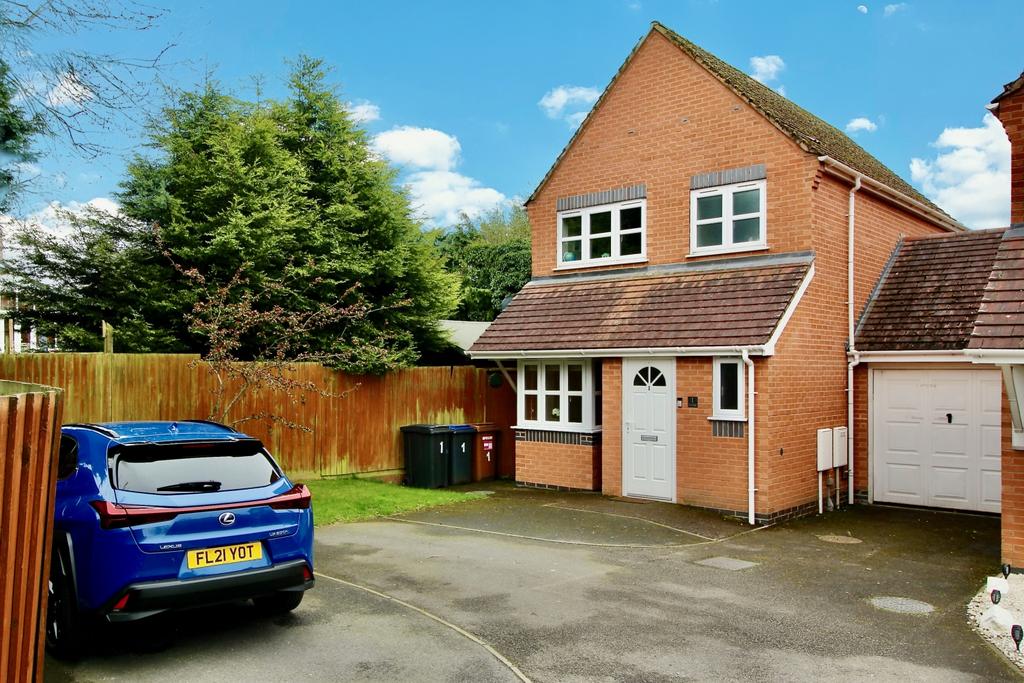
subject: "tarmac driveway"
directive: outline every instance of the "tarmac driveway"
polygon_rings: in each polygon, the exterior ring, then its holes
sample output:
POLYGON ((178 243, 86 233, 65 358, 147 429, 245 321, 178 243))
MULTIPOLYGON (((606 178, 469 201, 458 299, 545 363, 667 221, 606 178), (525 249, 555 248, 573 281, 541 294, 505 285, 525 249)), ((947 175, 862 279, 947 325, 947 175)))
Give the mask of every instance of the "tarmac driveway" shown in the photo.
POLYGON ((803 680, 1015 680, 1016 672, 965 625, 965 606, 987 574, 997 571, 999 523, 997 518, 865 506, 758 530, 700 511, 658 503, 638 504, 591 495, 526 490, 496 484, 494 495, 479 501, 371 523, 340 525, 317 530, 317 586, 294 614, 273 620, 258 618, 244 605, 205 610, 176 620, 177 637, 160 652, 144 654, 126 646, 114 631, 105 634, 95 656, 72 667, 48 660, 46 680, 183 680, 194 681, 275 680, 534 681, 803 680), (910 598, 933 609, 924 614, 883 611, 869 601, 877 597, 910 598))

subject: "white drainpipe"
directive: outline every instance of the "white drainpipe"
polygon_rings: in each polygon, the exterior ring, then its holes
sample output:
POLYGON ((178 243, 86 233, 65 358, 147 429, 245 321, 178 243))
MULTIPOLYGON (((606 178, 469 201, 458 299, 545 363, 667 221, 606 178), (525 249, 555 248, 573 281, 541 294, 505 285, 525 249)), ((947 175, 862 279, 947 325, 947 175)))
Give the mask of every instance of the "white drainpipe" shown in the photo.
MULTIPOLYGON (((855 307, 854 278, 855 261, 854 257, 855 241, 855 194, 861 189, 862 177, 858 174, 849 194, 848 223, 848 341, 849 345, 848 352, 853 358, 848 362, 847 383, 847 431, 848 445, 847 449, 848 459, 848 503, 852 505, 854 500, 854 367, 859 364, 859 354, 856 350, 854 341, 855 329, 854 325, 855 307)), ((837 490, 839 485, 837 476, 837 490)))
POLYGON ((754 366, 747 349, 742 349, 742 359, 746 367, 748 377, 747 396, 748 442, 748 521, 750 525, 755 525, 755 388, 754 366))

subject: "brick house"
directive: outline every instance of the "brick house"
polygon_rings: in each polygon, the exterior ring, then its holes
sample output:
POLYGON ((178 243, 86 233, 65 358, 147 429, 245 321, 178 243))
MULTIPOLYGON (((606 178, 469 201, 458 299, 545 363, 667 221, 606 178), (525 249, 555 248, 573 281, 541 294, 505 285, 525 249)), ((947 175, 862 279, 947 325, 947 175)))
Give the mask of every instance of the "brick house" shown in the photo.
MULTIPOLYGON (((940 257, 967 245, 978 254, 963 268, 972 279, 972 305, 980 309, 1002 233, 971 233, 841 132, 657 22, 637 45, 527 203, 533 231, 533 279, 469 350, 474 358, 496 360, 516 386, 518 401, 516 480, 524 483, 670 501, 738 514, 755 524, 817 510, 822 479, 826 494, 852 502, 855 494, 886 500, 871 483, 875 476, 870 391, 901 384, 888 374, 876 383, 873 370, 887 360, 877 345, 861 354, 857 342, 885 344, 886 321, 873 317, 898 308, 884 303, 896 288, 900 260, 933 253, 912 245, 941 244, 940 257), (847 465, 818 477, 821 434, 828 434, 830 451, 855 454, 847 465)), ((990 396, 999 371, 973 363, 963 352, 955 363, 974 391, 990 396)), ((986 510, 990 499, 974 494, 957 506, 934 500, 917 503, 986 510)), ((969 310, 960 312, 957 344, 974 339, 969 310)), ((979 488, 986 469, 973 465, 966 486, 979 488)), ((1010 424, 996 400, 997 432, 1010 424)), ((972 431, 993 416, 972 413, 972 431)), ((885 368, 919 370, 927 366, 895 363, 885 368)))

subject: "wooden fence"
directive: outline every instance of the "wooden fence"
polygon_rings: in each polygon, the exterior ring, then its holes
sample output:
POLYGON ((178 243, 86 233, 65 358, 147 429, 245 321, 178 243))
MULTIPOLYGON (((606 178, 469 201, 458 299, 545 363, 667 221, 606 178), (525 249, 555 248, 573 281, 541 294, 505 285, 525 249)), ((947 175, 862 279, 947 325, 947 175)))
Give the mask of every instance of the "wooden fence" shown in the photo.
POLYGON ((61 422, 62 396, 59 389, 0 380, 0 525, 0 670, 0 681, 42 681, 45 618, 49 557, 51 542, 59 426, 61 422))
MULTIPOLYGON (((406 424, 428 423, 495 422, 505 430, 502 439, 502 472, 511 477, 514 439, 508 428, 515 420, 515 396, 505 382, 495 388, 489 385, 487 371, 467 366, 410 368, 380 376, 351 376, 312 364, 296 365, 294 378, 311 381, 335 394, 352 389, 343 399, 312 395, 303 403, 292 403, 282 394, 266 391, 248 396, 237 408, 234 417, 267 411, 314 429, 310 433, 264 422, 247 422, 240 429, 262 440, 288 471, 295 475, 396 474, 403 466, 399 427, 406 424)), ((163 420, 208 418, 214 379, 194 355, 142 354, 61 353, 0 355, 0 379, 35 382, 65 389, 64 422, 105 422, 123 420, 163 420)))

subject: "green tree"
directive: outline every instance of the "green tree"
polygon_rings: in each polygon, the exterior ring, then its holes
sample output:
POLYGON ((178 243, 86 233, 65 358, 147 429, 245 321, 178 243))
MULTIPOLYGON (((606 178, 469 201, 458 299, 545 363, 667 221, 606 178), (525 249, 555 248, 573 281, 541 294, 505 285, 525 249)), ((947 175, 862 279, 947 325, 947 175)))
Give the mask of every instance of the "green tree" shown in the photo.
POLYGON ((0 58, 0 214, 10 210, 19 185, 18 181, 17 164, 30 161, 35 157, 32 151, 32 139, 43 131, 43 125, 39 118, 28 114, 25 110, 15 104, 16 92, 10 77, 10 72, 6 63, 0 58))
MULTIPOLYGON (((442 344, 436 321, 451 314, 458 302, 458 279, 446 272, 435 247, 412 217, 408 197, 395 186, 396 171, 370 153, 365 132, 353 123, 340 99, 328 85, 322 62, 303 57, 294 66, 286 100, 251 103, 228 96, 213 82, 199 92, 179 94, 150 131, 151 154, 137 156, 130 164, 119 197, 123 216, 106 218, 93 214, 87 230, 77 229, 70 244, 27 231, 18 256, 6 272, 22 291, 31 291, 36 319, 56 321, 62 345, 94 346, 99 340, 83 338, 104 319, 118 327, 118 351, 207 350, 208 340, 184 322, 202 295, 183 271, 199 271, 210 286, 229 282, 245 263, 245 287, 262 292, 261 305, 292 311, 312 311, 324 305, 364 306, 367 314, 310 330, 307 348, 340 359, 347 370, 375 372, 414 362, 420 349, 442 344), (66 272, 75 258, 88 258, 103 244, 120 266, 127 296, 114 297, 90 280, 85 290, 98 292, 93 306, 75 307, 75 292, 63 291, 64 303, 56 306, 56 292, 25 282, 50 272, 66 272), (303 288, 267 289, 267 283, 283 279, 306 283, 303 288), (67 252, 75 247, 82 256, 72 257, 67 252)), ((255 337, 242 341, 237 355, 254 357, 265 344, 255 337)), ((100 280, 106 278, 93 260, 74 264, 100 280)))
POLYGON ((461 275, 461 303, 455 318, 465 320, 491 321, 500 313, 503 301, 520 290, 530 279, 532 266, 530 232, 530 226, 525 210, 520 206, 514 206, 509 209, 497 208, 475 221, 465 218, 452 229, 435 235, 435 239, 450 271, 461 275))

